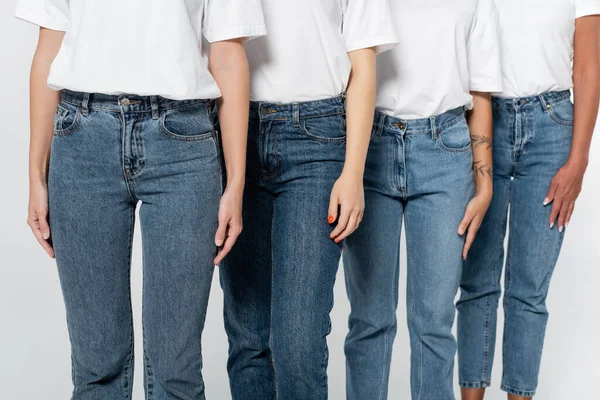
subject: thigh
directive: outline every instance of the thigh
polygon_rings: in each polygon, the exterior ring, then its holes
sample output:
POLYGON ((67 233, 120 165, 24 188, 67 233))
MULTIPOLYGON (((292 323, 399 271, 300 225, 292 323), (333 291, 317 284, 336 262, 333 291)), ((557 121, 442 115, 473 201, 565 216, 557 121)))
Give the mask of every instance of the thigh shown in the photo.
POLYGON ((64 103, 61 108, 76 116, 67 129, 56 134, 53 140, 49 174, 49 208, 51 231, 66 308, 75 365, 98 366, 97 373, 104 371, 102 364, 123 364, 130 350, 132 337, 129 277, 131 245, 134 225, 134 204, 124 183, 121 165, 120 124, 117 115, 93 110, 85 117, 74 107, 64 103))

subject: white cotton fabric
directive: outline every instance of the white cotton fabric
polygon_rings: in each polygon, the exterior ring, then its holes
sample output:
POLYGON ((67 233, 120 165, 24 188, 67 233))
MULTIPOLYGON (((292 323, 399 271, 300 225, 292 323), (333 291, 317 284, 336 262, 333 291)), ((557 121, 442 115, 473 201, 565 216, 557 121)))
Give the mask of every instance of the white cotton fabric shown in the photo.
POLYGON ((378 57, 378 84, 377 107, 380 111, 397 118, 406 119, 428 118, 462 106, 472 108, 472 97, 469 91, 496 92, 502 89, 502 80, 498 40, 497 17, 493 0, 392 0, 391 5, 400 43, 396 48, 378 57))
POLYGON ((371 47, 376 47, 379 53, 392 47, 397 41, 387 0, 263 0, 263 7, 269 35, 247 43, 246 47, 250 65, 251 77, 251 100, 285 103, 319 100, 338 96, 346 90, 351 68, 348 52, 371 47))
POLYGON ((573 88, 572 67, 575 19, 586 16, 600 14, 600 0, 497 0, 496 4, 499 12, 499 18, 503 71, 503 91, 495 95, 507 98, 535 96, 546 92, 567 90, 573 88))
POLYGON ((203 39, 209 43, 238 38, 251 38, 266 34, 260 0, 19 0, 16 12, 16 17, 46 28, 66 32, 62 46, 51 68, 48 83, 50 87, 57 90, 66 89, 83 92, 113 94, 157 95, 178 100, 187 99, 213 99, 221 96, 220 90, 209 71, 207 53, 203 39))

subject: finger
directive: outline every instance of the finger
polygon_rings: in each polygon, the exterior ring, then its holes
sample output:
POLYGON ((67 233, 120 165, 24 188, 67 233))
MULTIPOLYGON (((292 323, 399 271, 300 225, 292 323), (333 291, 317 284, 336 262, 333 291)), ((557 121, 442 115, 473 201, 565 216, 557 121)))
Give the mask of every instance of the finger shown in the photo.
POLYGON ((39 227, 41 231, 42 235, 42 237, 47 241, 50 237, 50 227, 47 220, 47 213, 42 214, 38 213, 39 217, 39 227))
POLYGON ((39 243, 43 248, 48 255, 52 258, 54 258, 54 252, 52 247, 46 239, 44 239, 42 232, 38 229, 37 229, 33 231, 36 238, 39 243))
POLYGON ((551 203, 555 199, 556 193, 558 186, 553 180, 551 183, 550 187, 543 202, 544 207, 545 206, 551 203))
POLYGON ((358 210, 354 212, 353 212, 350 217, 347 225, 343 232, 342 232, 333 240, 337 243, 338 243, 343 240, 347 237, 353 232, 355 231, 358 226, 359 211, 358 210))
POLYGON ((339 202, 338 196, 333 191, 330 197, 330 201, 328 211, 328 222, 331 226, 336 220, 338 216, 339 202))
POLYGON ((214 262, 215 265, 219 265, 226 256, 230 252, 238 238, 240 233, 241 233, 241 229, 233 227, 230 227, 228 236, 223 246, 219 251, 216 256, 214 262))
POLYGON ((467 257, 475 238, 480 226, 481 222, 477 219, 474 218, 468 228, 467 235, 465 240, 465 244, 463 248, 463 252, 462 256, 465 261, 467 257))
POLYGON ((226 216, 219 216, 219 225, 217 231, 215 235, 215 245, 220 248, 223 244, 227 236, 227 229, 230 221, 229 220, 226 216))
POLYGON ((552 204, 552 208, 550 216, 550 221, 549 221, 551 230, 553 228, 556 222, 559 213, 562 206, 562 201, 559 199, 554 199, 552 204))
POLYGON ((574 210, 575 206, 575 202, 572 202, 569 207, 569 211, 568 211, 566 220, 565 225, 567 228, 570 223, 574 210))
POLYGON ((563 231, 566 220, 571 202, 567 202, 563 202, 563 203, 560 210, 558 220, 558 226, 559 232, 563 231))
POLYGON ((459 225, 458 229, 458 233, 460 236, 464 235, 471 222, 473 219, 474 215, 470 209, 468 207, 462 220, 459 225))
POLYGON ((342 233, 346 228, 347 227, 350 216, 350 212, 347 211, 342 205, 342 209, 339 217, 337 221, 337 225, 335 229, 331 232, 330 237, 332 239, 334 239, 342 233))

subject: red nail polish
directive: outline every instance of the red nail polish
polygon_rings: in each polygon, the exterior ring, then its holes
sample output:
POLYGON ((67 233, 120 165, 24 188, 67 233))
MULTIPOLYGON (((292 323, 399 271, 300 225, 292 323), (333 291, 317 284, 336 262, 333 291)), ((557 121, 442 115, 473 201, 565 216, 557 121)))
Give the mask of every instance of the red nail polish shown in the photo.
POLYGON ((334 222, 334 218, 333 216, 329 216, 328 219, 328 223, 331 224, 334 222))

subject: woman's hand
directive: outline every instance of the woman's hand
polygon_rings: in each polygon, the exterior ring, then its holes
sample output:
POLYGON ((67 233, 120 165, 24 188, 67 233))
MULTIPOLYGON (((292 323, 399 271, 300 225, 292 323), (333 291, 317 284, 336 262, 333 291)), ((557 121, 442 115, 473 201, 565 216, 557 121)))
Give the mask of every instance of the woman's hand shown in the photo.
POLYGON ((552 207, 549 224, 552 229, 558 220, 558 228, 560 232, 569 224, 574 210, 576 200, 581 192, 584 174, 587 167, 582 163, 573 163, 567 162, 556 174, 551 182, 550 188, 543 203, 545 206, 552 203, 552 207))
POLYGON ((237 185, 233 187, 227 187, 220 201, 220 205, 218 217, 219 222, 219 226, 215 236, 215 244, 219 249, 214 260, 214 265, 219 265, 220 263, 230 251, 242 231, 242 213, 243 191, 243 185, 237 185))
POLYGON ((337 244, 347 237, 357 229, 362 220, 364 213, 365 205, 363 183, 363 176, 359 173, 343 173, 336 182, 333 187, 330 199, 328 223, 333 224, 337 219, 337 225, 330 235, 331 240, 332 238, 337 244), (338 210, 340 211, 338 217, 338 210))
POLYGON ((492 197, 491 193, 478 193, 468 204, 463 219, 460 224, 458 229, 458 233, 461 237, 466 233, 465 243, 463 249, 462 258, 466 259, 472 245, 486 213, 489 207, 492 197))
POLYGON ((27 222, 36 238, 40 244, 51 258, 54 258, 54 251, 50 241, 50 228, 48 222, 48 192, 46 183, 41 182, 30 185, 30 193, 27 222))

